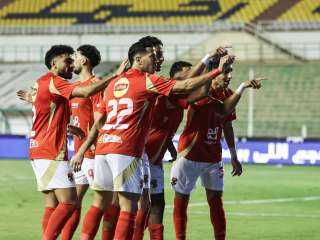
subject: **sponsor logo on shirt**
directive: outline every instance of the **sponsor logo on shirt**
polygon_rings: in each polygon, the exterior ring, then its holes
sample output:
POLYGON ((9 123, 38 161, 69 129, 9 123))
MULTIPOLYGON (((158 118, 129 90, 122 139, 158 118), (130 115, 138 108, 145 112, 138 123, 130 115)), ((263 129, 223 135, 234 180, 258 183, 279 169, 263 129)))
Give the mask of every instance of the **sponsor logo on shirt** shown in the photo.
POLYGON ((207 132, 206 140, 204 142, 209 145, 214 144, 217 142, 217 133, 219 129, 217 126, 215 129, 209 128, 207 132))
POLYGON ((38 141, 37 141, 34 139, 30 139, 30 148, 34 148, 38 147, 38 141))
POLYGON ((129 80, 126 78, 121 78, 115 82, 114 89, 114 96, 117 98, 119 98, 126 94, 129 88, 129 80))
POLYGON ((122 141, 121 137, 115 135, 105 134, 104 133, 103 140, 102 139, 103 143, 113 142, 114 143, 122 143, 122 141))

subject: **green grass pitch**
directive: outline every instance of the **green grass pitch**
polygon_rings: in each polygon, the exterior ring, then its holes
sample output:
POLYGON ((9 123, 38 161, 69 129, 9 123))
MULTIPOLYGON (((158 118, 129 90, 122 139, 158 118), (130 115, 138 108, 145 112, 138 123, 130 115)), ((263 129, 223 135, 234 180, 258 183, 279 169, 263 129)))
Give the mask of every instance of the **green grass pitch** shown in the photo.
MULTIPOLYGON (((226 164, 225 191, 224 198, 228 224, 227 229, 227 239, 236 240, 296 240, 305 239, 312 240, 320 239, 320 230, 319 226, 320 220, 320 192, 319 188, 320 176, 320 169, 316 167, 276 166, 260 166, 246 165, 244 175, 239 178, 230 176, 230 166, 226 164)), ((29 161, 0 161, 0 239, 13 240, 28 240, 41 239, 40 233, 41 229, 40 220, 43 209, 43 201, 41 193, 36 192, 36 186, 34 177, 29 161)), ((205 201, 204 193, 199 184, 193 193, 189 207, 188 234, 188 239, 212 239, 212 229, 209 218, 209 211, 205 201)), ((174 236, 172 220, 172 209, 173 195, 169 185, 169 176, 170 164, 165 164, 166 176, 166 199, 167 207, 165 217, 165 239, 173 240, 174 236)), ((83 215, 90 204, 92 194, 90 190, 85 198, 83 215)), ((79 228, 74 238, 79 240, 79 228)), ((147 231, 144 239, 148 239, 147 231)), ((96 239, 101 239, 99 234, 96 239)))

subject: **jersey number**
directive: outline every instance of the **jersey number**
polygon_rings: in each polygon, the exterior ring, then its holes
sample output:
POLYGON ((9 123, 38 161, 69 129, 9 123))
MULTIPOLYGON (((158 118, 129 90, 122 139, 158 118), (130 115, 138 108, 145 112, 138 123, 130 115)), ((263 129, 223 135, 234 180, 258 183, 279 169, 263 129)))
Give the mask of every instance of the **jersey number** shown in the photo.
POLYGON ((73 116, 73 121, 72 122, 73 126, 80 128, 80 124, 79 117, 77 116, 73 116))
POLYGON ((117 129, 127 129, 129 126, 129 124, 122 123, 124 117, 132 114, 133 112, 133 103, 132 99, 128 98, 122 98, 118 100, 114 99, 113 99, 108 102, 108 107, 111 107, 112 109, 108 114, 107 118, 106 123, 103 128, 104 130, 117 129), (120 110, 119 110, 119 105, 123 105, 126 107, 120 110), (115 123, 111 123, 111 122, 114 117, 116 117, 116 119, 115 123))

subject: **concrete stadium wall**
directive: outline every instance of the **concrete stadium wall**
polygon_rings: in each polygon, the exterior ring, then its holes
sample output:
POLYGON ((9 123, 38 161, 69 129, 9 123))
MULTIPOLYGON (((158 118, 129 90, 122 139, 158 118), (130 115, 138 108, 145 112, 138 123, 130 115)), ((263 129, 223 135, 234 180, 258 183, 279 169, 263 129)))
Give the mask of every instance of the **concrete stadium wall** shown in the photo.
POLYGON ((308 31, 290 32, 286 32, 282 31, 280 32, 264 32, 264 36, 268 37, 271 40, 278 43, 286 48, 287 48, 294 52, 295 54, 306 57, 307 59, 314 60, 320 60, 320 31, 308 31))
MULTIPOLYGON (((139 34, 115 34, 111 35, 46 35, 48 36, 40 35, 35 35, 27 36, 23 35, 11 36, 10 35, 4 36, 0 36, 0 61, 40 61, 46 51, 51 45, 58 44, 67 44, 76 47, 82 44, 92 44, 98 47, 102 54, 103 60, 114 61, 119 61, 127 56, 127 52, 130 45, 145 35, 139 34)), ((172 60, 184 51, 189 49, 191 46, 196 45, 208 38, 209 34, 153 34, 163 40, 164 46, 166 46, 166 57, 168 60, 172 60)))
MULTIPOLYGON (((64 43, 76 47, 82 44, 92 44, 97 46, 102 54, 103 60, 114 61, 119 61, 126 56, 129 46, 140 38, 144 36, 143 34, 127 34, 95 35, 90 35, 16 35, 18 36, 6 35, 0 36, 0 61, 9 62, 21 61, 26 62, 35 61, 37 62, 42 61, 44 54, 51 45, 64 43)), ((287 59, 288 56, 280 52, 274 47, 260 41, 250 34, 243 32, 213 32, 215 33, 191 34, 193 33, 175 34, 169 33, 153 34, 162 39, 165 47, 165 56, 167 60, 182 59, 199 59, 207 52, 222 44, 228 43, 233 45, 232 52, 241 60, 252 60, 287 59)), ((320 59, 320 31, 318 32, 267 32, 263 33, 267 38, 286 46, 296 53, 305 56, 310 59, 320 59)))

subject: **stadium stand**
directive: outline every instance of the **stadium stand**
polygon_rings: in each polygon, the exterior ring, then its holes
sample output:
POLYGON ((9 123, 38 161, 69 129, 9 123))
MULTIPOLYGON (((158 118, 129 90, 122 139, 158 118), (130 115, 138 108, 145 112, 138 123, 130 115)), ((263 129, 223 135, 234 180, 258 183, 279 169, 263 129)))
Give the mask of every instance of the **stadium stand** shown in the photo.
POLYGON ((311 0, 267 0, 260 1, 256 0, 203 0, 199 1, 195 0, 160 0, 156 1, 144 0, 94 0, 90 1, 84 0, 2 0, 0 3, 0 26, 14 26, 18 27, 25 26, 68 26, 88 24, 115 26, 176 25, 211 25, 223 21, 230 23, 245 23, 263 21, 294 22, 319 22, 320 18, 320 5, 319 1, 311 0))
MULTIPOLYGON (((319 67, 317 63, 297 64, 256 64, 242 63, 234 65, 234 70, 233 79, 231 83, 231 88, 236 88, 240 82, 249 79, 249 72, 251 68, 256 75, 269 77, 263 84, 263 91, 254 95, 254 108, 253 137, 276 137, 280 138, 290 136, 300 136, 303 128, 307 128, 307 137, 312 138, 320 138, 320 132, 319 125, 320 113, 318 110, 318 89, 320 89, 320 78, 317 73, 319 67)), ((237 109, 237 116, 238 120, 235 123, 236 132, 238 136, 247 136, 248 120, 248 91, 243 97, 237 109)), ((169 65, 162 70, 164 74, 169 69, 169 65)))
MULTIPOLYGON (((231 85, 234 89, 242 81, 248 79, 250 68, 257 74, 270 78, 264 82, 263 90, 254 96, 254 125, 253 137, 274 137, 301 136, 302 128, 307 128, 307 137, 320 137, 320 130, 319 125, 320 113, 318 110, 318 91, 320 88, 320 77, 317 73, 318 67, 317 63, 291 64, 255 64, 242 63, 234 65, 234 78, 231 85)), ((33 83, 46 69, 42 66, 38 64, 18 64, 15 66, 3 66, 0 70, 0 110, 6 112, 11 112, 15 109, 21 111, 31 114, 30 106, 21 102, 15 97, 15 92, 22 88, 26 89, 33 85, 33 83)), ((237 110, 238 119, 235 124, 236 131, 238 136, 247 136, 248 119, 248 93, 246 93, 243 98, 237 110)), ((116 64, 105 63, 96 70, 101 76, 107 73, 106 69, 112 65, 114 69, 116 64)), ((168 76, 169 64, 163 67, 162 74, 168 76)))

